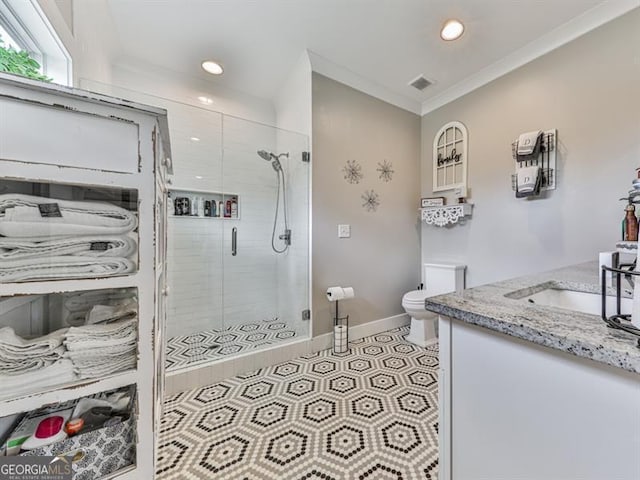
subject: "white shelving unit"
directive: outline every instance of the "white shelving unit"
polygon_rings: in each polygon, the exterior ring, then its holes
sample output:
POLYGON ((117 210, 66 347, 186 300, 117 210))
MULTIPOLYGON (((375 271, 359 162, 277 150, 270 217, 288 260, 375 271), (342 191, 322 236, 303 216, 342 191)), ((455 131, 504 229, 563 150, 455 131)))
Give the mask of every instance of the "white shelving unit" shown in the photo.
POLYGON ((70 88, 36 82, 0 73, 0 179, 28 183, 68 186, 60 188, 125 189, 137 191, 138 237, 138 267, 135 273, 116 277, 10 283, 0 283, 0 298, 29 295, 42 295, 103 289, 133 288, 137 290, 138 310, 138 349, 137 368, 100 378, 81 380, 21 396, 0 401, 0 416, 33 410, 49 404, 70 400, 128 385, 135 385, 137 402, 134 414, 136 426, 136 464, 103 478, 136 479, 153 479, 155 470, 155 432, 161 413, 164 372, 163 339, 167 295, 165 262, 166 250, 166 180, 171 171, 170 150, 166 114, 164 110, 70 88))

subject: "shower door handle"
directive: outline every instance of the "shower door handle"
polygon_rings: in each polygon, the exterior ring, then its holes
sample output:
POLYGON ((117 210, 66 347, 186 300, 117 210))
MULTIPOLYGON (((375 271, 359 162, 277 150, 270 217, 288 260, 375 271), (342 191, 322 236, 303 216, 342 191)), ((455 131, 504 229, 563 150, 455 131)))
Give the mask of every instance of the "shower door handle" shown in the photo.
POLYGON ((232 256, 236 256, 237 254, 237 228, 233 226, 232 231, 232 245, 231 243, 232 256))

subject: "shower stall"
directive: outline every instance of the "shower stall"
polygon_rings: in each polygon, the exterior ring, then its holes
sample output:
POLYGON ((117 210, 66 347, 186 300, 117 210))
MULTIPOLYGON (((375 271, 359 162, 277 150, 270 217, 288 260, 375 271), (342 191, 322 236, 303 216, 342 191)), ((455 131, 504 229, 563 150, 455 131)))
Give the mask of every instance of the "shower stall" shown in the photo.
POLYGON ((168 304, 166 367, 169 372, 253 352, 286 342, 307 339, 309 334, 309 185, 308 140, 306 136, 202 109, 183 107, 169 110, 174 170, 169 205, 173 205, 168 224, 168 274, 170 289, 168 304))
POLYGON ((310 183, 309 138, 305 135, 227 115, 205 108, 99 82, 84 79, 80 84, 83 88, 167 109, 172 153, 173 175, 169 181, 167 239, 166 237, 168 285, 167 322, 163 335, 166 344, 164 364, 173 390, 196 384, 183 385, 178 379, 194 380, 191 370, 209 366, 222 377, 234 374, 265 361, 280 359, 285 344, 292 350, 307 348, 310 334, 310 277, 309 273, 310 215, 310 183))

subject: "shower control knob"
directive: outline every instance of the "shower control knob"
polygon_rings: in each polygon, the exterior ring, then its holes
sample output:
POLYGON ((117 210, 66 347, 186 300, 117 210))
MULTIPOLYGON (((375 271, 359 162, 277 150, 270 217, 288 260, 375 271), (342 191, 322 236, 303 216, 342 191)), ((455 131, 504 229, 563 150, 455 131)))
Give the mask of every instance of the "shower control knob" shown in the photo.
POLYGON ((172 162, 171 158, 167 157, 165 157, 162 162, 165 167, 167 167, 167 169, 171 169, 172 162))
POLYGON ((168 296, 170 292, 170 289, 167 285, 162 291, 162 295, 164 296, 168 296))

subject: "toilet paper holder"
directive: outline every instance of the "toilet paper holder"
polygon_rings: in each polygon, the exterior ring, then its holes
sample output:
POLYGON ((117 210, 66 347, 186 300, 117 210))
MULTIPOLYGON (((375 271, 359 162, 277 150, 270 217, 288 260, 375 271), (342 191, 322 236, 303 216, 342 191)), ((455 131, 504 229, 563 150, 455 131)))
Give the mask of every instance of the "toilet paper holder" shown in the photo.
POLYGON ((344 287, 334 286, 328 288, 326 293, 327 299, 331 302, 335 303, 335 310, 333 336, 333 345, 332 350, 334 354, 345 354, 349 353, 349 315, 341 317, 339 313, 339 301, 354 298, 355 294, 353 287, 344 287))

